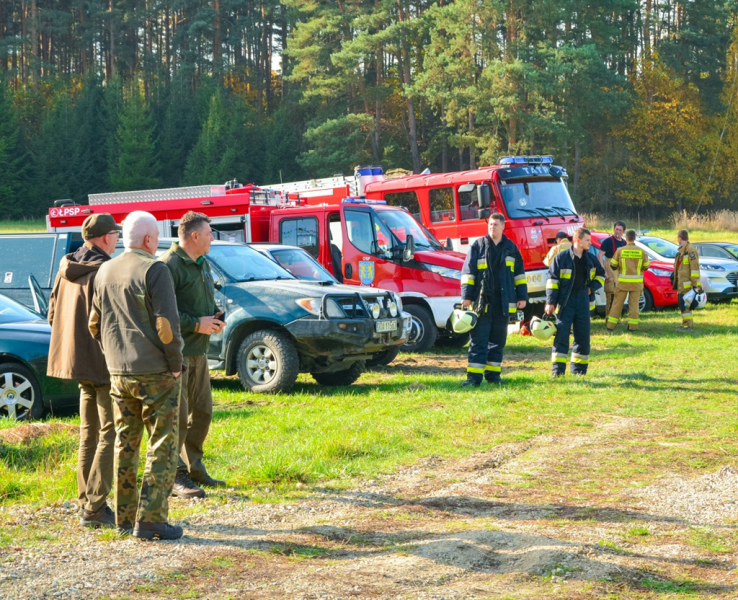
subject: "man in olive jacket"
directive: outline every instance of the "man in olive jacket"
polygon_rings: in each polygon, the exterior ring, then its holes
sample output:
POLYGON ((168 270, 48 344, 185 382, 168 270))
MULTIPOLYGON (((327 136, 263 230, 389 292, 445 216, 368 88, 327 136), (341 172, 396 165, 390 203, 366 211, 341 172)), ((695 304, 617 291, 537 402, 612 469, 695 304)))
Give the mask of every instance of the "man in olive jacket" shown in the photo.
POLYGON ((181 219, 178 230, 178 241, 159 258, 170 270, 174 283, 184 348, 183 353, 187 367, 182 376, 182 384, 180 396, 180 458, 173 491, 173 496, 189 498, 206 496, 205 491, 194 483, 212 487, 222 487, 226 483, 210 476, 203 462, 205 441, 211 424, 213 408, 207 353, 211 334, 221 332, 226 324, 219 318, 222 314, 215 305, 213 276, 205 256, 209 251, 213 238, 209 219, 205 214, 189 211, 181 219))
POLYGON ((111 378, 111 393, 114 403, 116 433, 115 462, 116 481, 115 486, 116 521, 119 531, 146 539, 176 539, 182 536, 182 527, 168 524, 168 498, 171 493, 176 471, 178 431, 178 400, 181 372, 183 368, 182 345, 174 286, 168 269, 154 257, 158 243, 157 223, 152 214, 135 210, 122 222, 125 252, 102 266, 95 280, 95 295, 89 328, 94 337, 100 341, 111 378), (147 460, 139 499, 137 479, 139 455, 144 429, 149 433, 147 460))
POLYGON ((80 391, 80 435, 77 470, 78 501, 81 509, 80 524, 91 527, 115 526, 115 516, 106 503, 113 481, 113 457, 115 438, 113 410, 110 394, 110 378, 100 346, 90 334, 88 324, 93 300, 95 276, 102 265, 108 260, 116 245, 119 227, 110 214, 93 214, 85 220, 82 227, 84 245, 74 252, 63 256, 50 298, 48 320, 52 327, 47 374, 52 377, 77 380, 80 391))

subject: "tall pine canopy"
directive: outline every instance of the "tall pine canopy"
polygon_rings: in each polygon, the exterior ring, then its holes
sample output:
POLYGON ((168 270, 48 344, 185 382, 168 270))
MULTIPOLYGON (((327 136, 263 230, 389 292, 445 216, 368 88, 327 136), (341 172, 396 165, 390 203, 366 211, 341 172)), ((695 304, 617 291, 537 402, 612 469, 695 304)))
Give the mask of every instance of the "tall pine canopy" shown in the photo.
POLYGON ((381 164, 387 169, 453 171, 494 163, 502 154, 550 154, 569 171, 569 187, 579 211, 655 214, 698 206, 738 209, 738 163, 736 31, 738 0, 687 2, 672 0, 499 0, 270 0, 161 3, 135 0, 59 4, 58 0, 1 0, 0 5, 0 209, 9 217, 38 217, 59 197, 85 202, 89 193, 222 182, 232 179, 263 184, 346 173, 359 164, 381 164), (707 167, 714 159, 716 176, 707 184, 707 167))

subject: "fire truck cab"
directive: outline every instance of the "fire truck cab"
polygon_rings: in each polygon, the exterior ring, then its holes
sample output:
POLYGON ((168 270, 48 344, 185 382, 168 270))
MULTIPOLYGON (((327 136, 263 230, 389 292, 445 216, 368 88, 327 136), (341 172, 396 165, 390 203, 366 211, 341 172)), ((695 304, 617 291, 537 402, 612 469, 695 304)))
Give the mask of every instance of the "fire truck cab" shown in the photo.
POLYGON ((343 283, 359 286, 370 286, 399 293, 405 311, 413 315, 409 339, 404 349, 417 352, 426 351, 435 343, 439 335, 444 339, 452 337, 446 326, 454 304, 460 302, 460 273, 464 258, 462 254, 447 250, 414 219, 405 208, 390 207, 383 201, 369 201, 357 198, 346 198, 339 204, 278 208, 270 212, 269 241, 303 247, 343 283))
POLYGON ((449 240, 453 249, 466 254, 473 242, 487 233, 486 219, 490 213, 498 212, 506 216, 505 233, 520 249, 525 264, 530 302, 544 302, 545 296, 546 270, 543 259, 554 244, 556 233, 561 229, 571 236, 577 228, 585 224, 577 213, 567 190, 565 169, 554 164, 551 156, 501 157, 497 165, 462 172, 414 175, 368 183, 365 188, 366 198, 386 201, 388 205, 404 207, 438 239, 449 240))

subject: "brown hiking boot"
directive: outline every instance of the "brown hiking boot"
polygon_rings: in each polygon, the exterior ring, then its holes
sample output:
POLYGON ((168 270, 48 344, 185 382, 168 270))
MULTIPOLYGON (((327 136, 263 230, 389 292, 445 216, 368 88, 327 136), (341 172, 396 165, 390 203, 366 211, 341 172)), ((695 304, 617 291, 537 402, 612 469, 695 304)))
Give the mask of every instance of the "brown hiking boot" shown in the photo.
POLYGON ((137 538, 150 540, 154 539, 165 540, 173 540, 181 538, 183 534, 183 527, 176 525, 171 525, 167 523, 157 523, 137 522, 132 535, 137 538))
POLYGON ((81 512, 80 521, 80 525, 87 527, 96 528, 104 527, 109 528, 115 527, 116 523, 115 515, 105 502, 97 511, 90 511, 84 508, 81 512))
POLYGON ((188 472, 181 470, 177 470, 175 481, 172 492, 172 496, 176 497, 189 499, 196 498, 204 498, 208 496, 205 491, 194 483, 190 478, 188 472))

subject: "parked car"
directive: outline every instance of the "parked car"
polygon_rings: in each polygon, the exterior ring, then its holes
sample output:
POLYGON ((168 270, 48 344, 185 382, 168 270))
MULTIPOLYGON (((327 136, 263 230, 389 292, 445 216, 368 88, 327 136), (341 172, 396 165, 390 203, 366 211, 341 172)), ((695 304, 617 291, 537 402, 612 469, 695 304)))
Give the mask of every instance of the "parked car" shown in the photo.
POLYGON ((51 332, 51 328, 48 323, 42 316, 3 294, 0 294, 0 416, 15 419, 40 419, 48 409, 78 404, 79 392, 76 382, 47 377, 46 373, 51 332))
POLYGON ((738 244, 727 242, 700 242, 692 244, 696 247, 700 257, 711 258, 716 258, 734 261, 738 261, 738 244))
MULTIPOLYGON (((644 273, 644 290, 639 300, 639 312, 646 312, 658 308, 673 306, 677 305, 677 292, 672 289, 671 278, 673 271, 673 261, 664 260, 659 258, 651 251, 639 242, 640 238, 635 242, 646 251, 649 257, 650 267, 644 273)), ((592 251, 597 254, 603 241, 610 235, 600 232, 592 232, 592 251)), ((598 310, 604 313, 604 303, 605 299, 604 290, 600 289, 600 294, 602 298, 602 307, 598 306, 598 310)))
MULTIPOLYGON (((226 326, 223 332, 211 336, 208 357, 211 368, 224 368, 227 375, 238 374, 245 390, 272 393, 291 390, 299 372, 309 372, 321 386, 350 385, 361 375, 369 357, 405 343, 409 332, 410 319, 402 314, 402 304, 398 295, 384 290, 364 290, 338 284, 329 286, 299 280, 274 261, 245 244, 217 241, 212 243, 207 259, 213 270, 216 303, 225 313, 226 326)), ((157 255, 171 247, 172 240, 161 238, 157 255)), ((120 243, 114 255, 123 251, 120 243)))
POLYGON ((0 254, 3 258, 0 270, 0 292, 29 307, 37 310, 47 303, 62 257, 82 245, 83 241, 80 233, 19 233, 17 234, 0 234, 0 254), (40 296, 32 293, 31 287, 37 287, 36 291, 41 291, 40 296))
MULTIPOLYGON (((700 257, 700 274, 701 284, 707 295, 708 301, 715 302, 729 301, 738 296, 738 265, 737 261, 708 257, 700 257)), ((651 259, 666 262, 671 262, 673 269, 673 261, 678 251, 679 247, 676 243, 660 238, 652 236, 639 236, 637 243, 647 250, 651 259)))

